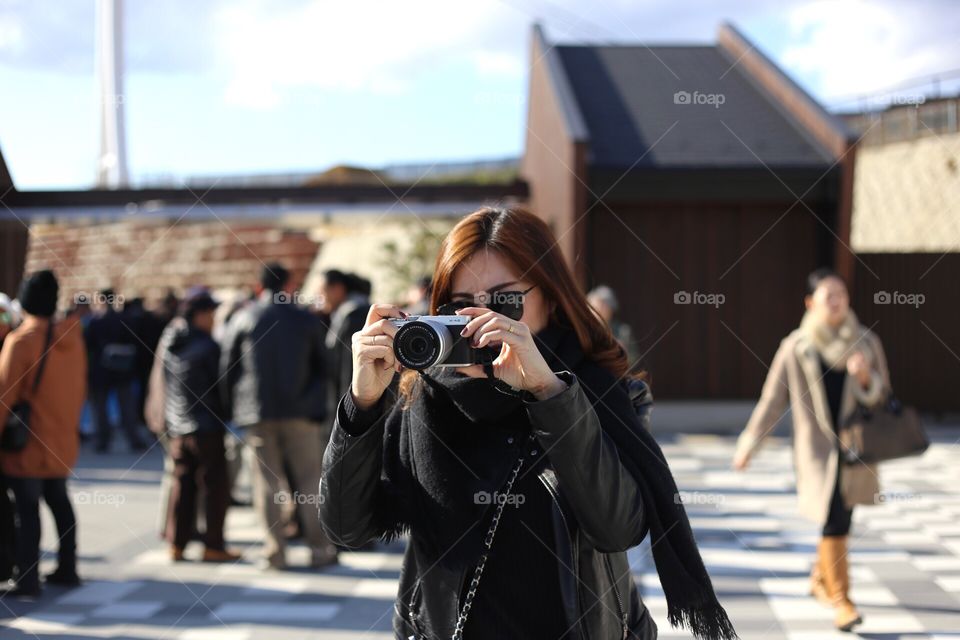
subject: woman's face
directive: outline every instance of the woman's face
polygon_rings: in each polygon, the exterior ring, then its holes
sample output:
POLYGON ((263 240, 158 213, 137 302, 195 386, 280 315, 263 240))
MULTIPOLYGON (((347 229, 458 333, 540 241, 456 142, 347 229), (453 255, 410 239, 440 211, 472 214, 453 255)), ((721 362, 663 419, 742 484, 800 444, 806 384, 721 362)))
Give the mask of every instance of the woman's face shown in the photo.
MULTIPOLYGON (((520 278, 520 274, 515 273, 510 265, 495 252, 488 250, 482 250, 477 252, 459 266, 453 274, 451 301, 468 300, 479 301, 481 294, 488 297, 491 292, 519 292, 527 290, 533 285, 532 281, 520 278)), ((523 296, 523 314, 520 320, 528 326, 533 334, 546 327, 548 322, 550 307, 544 298, 541 287, 534 287, 523 296)), ((475 377, 485 377, 482 366, 475 365, 468 367, 459 367, 456 371, 475 377)), ((500 342, 491 342, 490 346, 499 349, 500 342)), ((479 303, 475 306, 485 306, 479 303)))
POLYGON ((832 326, 839 326, 846 318, 849 308, 849 299, 846 286, 843 281, 835 277, 828 277, 821 281, 812 295, 806 296, 806 306, 818 316, 820 320, 832 326))

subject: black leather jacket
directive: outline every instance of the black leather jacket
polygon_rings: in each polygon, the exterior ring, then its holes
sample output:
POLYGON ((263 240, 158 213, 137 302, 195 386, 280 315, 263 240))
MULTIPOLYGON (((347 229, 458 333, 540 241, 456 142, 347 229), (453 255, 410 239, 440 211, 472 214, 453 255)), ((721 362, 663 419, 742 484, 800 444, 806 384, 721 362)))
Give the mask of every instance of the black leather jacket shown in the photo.
POLYGON ((222 342, 221 369, 221 396, 234 421, 242 427, 267 420, 303 418, 319 422, 326 418, 326 407, 323 329, 320 319, 293 304, 274 301, 269 290, 255 303, 237 312, 228 324, 222 342))
POLYGON ((181 436, 197 433, 205 434, 223 432, 225 428, 222 406, 217 389, 220 350, 218 345, 208 333, 186 325, 173 325, 166 329, 161 339, 164 367, 164 417, 167 430, 170 435, 181 436))
MULTIPOLYGON (((639 543, 648 532, 637 482, 620 462, 616 449, 602 431, 600 421, 576 375, 566 371, 557 373, 569 384, 566 390, 547 400, 529 403, 527 410, 539 443, 548 458, 538 477, 553 499, 554 551, 561 565, 560 584, 566 623, 579 640, 656 639, 658 629, 640 598, 625 551, 639 543)), ((320 519, 331 538, 349 546, 359 546, 384 533, 376 512, 384 461, 393 455, 391 443, 401 422, 398 407, 386 413, 383 401, 371 409, 359 412, 347 393, 339 402, 330 443, 325 453, 320 492, 320 519)), ((397 639, 444 637, 456 619, 472 568, 465 569, 457 575, 446 575, 438 560, 445 550, 433 548, 413 534, 405 554, 393 624, 397 639)), ((644 405, 636 390, 617 385, 604 400, 626 419, 636 419, 631 400, 644 405)), ((507 449, 493 457, 510 466, 513 457, 507 449)))

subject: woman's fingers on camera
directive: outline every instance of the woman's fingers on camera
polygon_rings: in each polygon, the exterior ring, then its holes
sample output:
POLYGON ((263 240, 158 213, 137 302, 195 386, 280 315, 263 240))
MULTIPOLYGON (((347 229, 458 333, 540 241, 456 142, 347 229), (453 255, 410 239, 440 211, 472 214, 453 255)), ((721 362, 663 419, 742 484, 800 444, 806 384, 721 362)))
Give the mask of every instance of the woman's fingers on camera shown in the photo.
POLYGON ((378 360, 384 360, 385 366, 393 367, 395 363, 395 358, 392 345, 386 345, 364 344, 358 350, 358 358, 361 363, 369 363, 378 360))
POLYGON ((354 345, 383 345, 392 346, 393 340, 392 336, 386 333, 378 334, 372 334, 358 333, 354 341, 354 345))
POLYGON ((397 305, 380 303, 371 304, 366 320, 366 325, 368 326, 388 318, 406 318, 407 314, 397 305))
POLYGON ((475 342, 477 347, 482 347, 487 345, 494 341, 504 342, 508 344, 517 344, 525 339, 524 332, 526 327, 523 323, 511 320, 498 314, 497 316, 483 324, 475 333, 475 342))
POLYGON ((487 322, 493 317, 499 315, 489 310, 481 307, 468 307, 456 310, 456 315, 465 315, 473 317, 464 327, 461 332, 461 336, 470 336, 481 326, 487 322))
POLYGON ((392 338, 396 333, 398 329, 391 322, 390 318, 385 318, 367 325, 360 333, 366 336, 370 336, 386 334, 392 338))
POLYGON ((487 346, 492 342, 497 342, 513 344, 514 335, 502 329, 494 329, 486 332, 477 339, 476 345, 478 348, 487 346))

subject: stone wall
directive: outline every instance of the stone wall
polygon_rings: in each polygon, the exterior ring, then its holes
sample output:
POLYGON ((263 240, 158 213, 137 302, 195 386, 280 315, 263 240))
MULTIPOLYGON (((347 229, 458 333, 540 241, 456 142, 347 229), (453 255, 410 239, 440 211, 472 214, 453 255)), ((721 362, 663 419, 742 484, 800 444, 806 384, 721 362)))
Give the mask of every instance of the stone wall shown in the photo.
POLYGON ((148 300, 160 298, 170 287, 179 293, 193 285, 202 284, 219 291, 253 288, 265 263, 278 259, 291 271, 293 286, 302 285, 320 246, 305 229, 285 228, 272 221, 215 221, 125 221, 105 223, 32 224, 26 263, 26 273, 45 268, 55 269, 61 283, 62 305, 68 305, 75 294, 111 287, 126 297, 141 296, 148 300))

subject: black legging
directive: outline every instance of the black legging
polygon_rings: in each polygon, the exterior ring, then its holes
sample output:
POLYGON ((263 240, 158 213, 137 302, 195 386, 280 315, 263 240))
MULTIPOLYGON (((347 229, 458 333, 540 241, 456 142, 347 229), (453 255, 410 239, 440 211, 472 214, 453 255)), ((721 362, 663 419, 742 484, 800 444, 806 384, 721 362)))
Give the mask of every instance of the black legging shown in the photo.
POLYGON ((39 503, 41 496, 51 510, 56 524, 59 541, 58 558, 59 568, 68 571, 76 571, 76 521, 68 493, 65 478, 44 479, 36 478, 8 478, 7 483, 14 492, 18 525, 16 548, 16 561, 19 572, 17 582, 20 587, 27 589, 35 589, 39 587, 39 545, 41 536, 39 503))
POLYGON ((837 458, 837 474, 829 508, 827 519, 822 532, 822 536, 843 536, 848 535, 851 525, 852 517, 852 509, 847 509, 843 501, 841 490, 841 476, 844 464, 840 456, 838 423, 846 374, 844 369, 832 369, 821 358, 822 381, 830 410, 832 423, 836 441, 834 454, 837 458))
MULTIPOLYGON (((844 463, 839 459, 838 464, 837 478, 831 500, 827 520, 822 531, 822 536, 844 536, 848 535, 851 527, 853 511, 853 508, 847 508, 844 504, 840 488, 841 484, 841 475, 844 463)), ((839 450, 837 454, 839 458, 839 450)))

